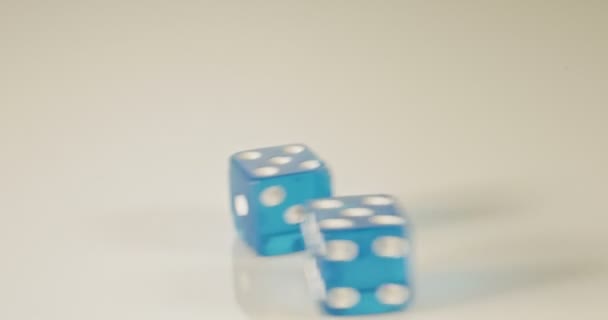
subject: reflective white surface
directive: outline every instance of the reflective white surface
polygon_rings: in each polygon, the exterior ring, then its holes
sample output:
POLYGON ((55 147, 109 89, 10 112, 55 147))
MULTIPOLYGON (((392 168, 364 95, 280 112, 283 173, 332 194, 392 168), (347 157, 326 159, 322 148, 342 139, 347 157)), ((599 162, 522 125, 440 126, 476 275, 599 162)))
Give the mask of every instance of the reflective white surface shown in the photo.
POLYGON ((417 303, 412 312, 374 317, 380 319, 442 320, 447 319, 605 319, 608 284, 607 182, 608 26, 606 3, 527 1, 472 3, 346 1, 342 2, 202 2, 106 1, 96 3, 64 0, 38 3, 8 0, 0 3, 0 304, 0 319, 151 319, 322 319, 303 290, 300 255, 265 260, 250 256, 236 240, 228 211, 227 156, 235 151, 290 142, 307 142, 332 166, 338 194, 388 193, 397 195, 409 210, 417 231, 411 247, 416 257, 417 303))

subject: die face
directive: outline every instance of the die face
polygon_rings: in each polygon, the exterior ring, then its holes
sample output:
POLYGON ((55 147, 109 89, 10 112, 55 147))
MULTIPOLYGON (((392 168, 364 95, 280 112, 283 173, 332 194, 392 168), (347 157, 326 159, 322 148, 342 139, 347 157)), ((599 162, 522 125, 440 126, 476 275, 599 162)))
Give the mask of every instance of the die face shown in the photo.
POLYGON ((393 312, 402 310, 410 306, 413 300, 413 293, 410 285, 398 283, 383 283, 370 288, 362 289, 350 287, 336 287, 328 288, 321 277, 320 266, 317 259, 309 259, 305 265, 305 273, 309 288, 313 295, 313 297, 326 313, 337 316, 375 314, 393 312))
POLYGON ((262 235, 297 232, 299 233, 299 226, 304 218, 304 213, 302 204, 311 199, 326 197, 331 194, 331 185, 329 173, 326 168, 319 168, 311 171, 265 179, 254 183, 253 192, 256 211, 255 213, 258 232, 262 235))
POLYGON ((265 179, 275 177, 309 172, 316 169, 320 169, 325 167, 324 162, 307 146, 303 144, 291 144, 272 147, 259 148, 236 153, 231 158, 234 163, 242 168, 246 175, 251 179, 265 179))
POLYGON ((395 311, 405 308, 411 300, 410 259, 411 249, 409 225, 404 214, 392 197, 385 195, 339 197, 309 201, 306 206, 307 218, 301 227, 305 238, 307 248, 315 262, 323 287, 327 292, 320 303, 327 313, 337 315, 348 315, 378 313, 395 311))
POLYGON ((247 179, 243 171, 237 166, 231 165, 230 170, 230 179, 231 197, 230 201, 233 220, 238 236, 246 243, 254 247, 257 246, 259 239, 255 236, 257 233, 257 226, 254 221, 252 212, 254 208, 250 205, 253 199, 252 186, 247 179))
POLYGON ((362 229, 351 231, 332 231, 324 234, 324 248, 316 254, 321 272, 327 288, 342 287, 352 287, 363 290, 371 289, 382 283, 396 283, 409 286, 409 267, 410 243, 407 231, 400 227, 387 227, 375 229, 362 229))
POLYGON ((392 196, 381 194, 376 194, 372 195, 366 195, 326 198, 309 201, 306 205, 306 212, 313 213, 321 228, 326 230, 341 229, 360 229, 389 227, 397 225, 405 225, 408 221, 403 211, 392 196))
POLYGON ((301 204, 312 199, 331 196, 331 181, 329 171, 316 157, 309 148, 301 145, 284 146, 246 151, 235 154, 231 158, 231 195, 233 217, 237 231, 242 239, 260 255, 279 255, 303 250, 304 246, 299 227, 304 215, 301 204), (271 163, 273 167, 280 167, 279 171, 267 172, 263 177, 256 174, 256 169, 268 167, 271 163), (318 162, 319 166, 313 165, 306 167, 301 163, 313 163, 310 161, 318 162))

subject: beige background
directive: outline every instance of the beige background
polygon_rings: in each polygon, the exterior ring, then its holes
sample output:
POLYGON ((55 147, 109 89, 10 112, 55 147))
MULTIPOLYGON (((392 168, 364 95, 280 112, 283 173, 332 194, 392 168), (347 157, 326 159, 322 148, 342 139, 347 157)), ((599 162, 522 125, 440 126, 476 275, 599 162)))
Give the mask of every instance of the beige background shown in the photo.
POLYGON ((607 182, 608 3, 603 1, 39 1, 0 0, 0 319, 317 319, 298 272, 301 256, 261 260, 250 256, 235 240, 227 208, 227 155, 240 149, 299 141, 309 144, 332 165, 338 194, 382 192, 397 194, 409 209, 417 228, 418 306, 410 312, 373 319, 572 319, 605 319, 608 285, 607 182))

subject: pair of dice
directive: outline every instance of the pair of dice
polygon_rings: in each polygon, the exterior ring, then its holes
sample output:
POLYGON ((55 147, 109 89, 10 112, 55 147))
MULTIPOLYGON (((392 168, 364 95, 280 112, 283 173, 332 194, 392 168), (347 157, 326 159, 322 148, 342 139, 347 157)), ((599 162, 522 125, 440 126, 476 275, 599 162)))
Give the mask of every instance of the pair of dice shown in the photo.
POLYGON ((332 197, 331 177, 328 166, 304 144, 293 144, 238 152, 230 158, 230 181, 232 210, 235 226, 239 237, 260 256, 273 256, 296 252, 306 249, 310 253, 306 268, 306 277, 322 308, 328 313, 334 315, 354 315, 380 313, 401 310, 410 304, 412 296, 410 274, 410 230, 405 216, 394 198, 388 195, 380 194, 332 197))

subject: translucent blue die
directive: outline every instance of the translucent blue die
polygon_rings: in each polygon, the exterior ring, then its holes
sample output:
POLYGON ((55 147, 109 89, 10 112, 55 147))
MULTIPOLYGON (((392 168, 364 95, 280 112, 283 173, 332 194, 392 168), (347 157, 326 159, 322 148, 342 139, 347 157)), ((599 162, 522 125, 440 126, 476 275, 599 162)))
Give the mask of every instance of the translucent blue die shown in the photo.
POLYGON ((410 227, 406 217, 393 197, 386 195, 364 195, 321 199, 310 201, 305 206, 306 217, 301 226, 307 248, 311 258, 306 268, 307 277, 323 309, 328 313, 334 315, 354 315, 383 313, 401 310, 410 305, 412 298, 412 288, 410 259, 411 253, 410 227))
POLYGON ((258 255, 268 256, 285 254, 303 250, 304 246, 299 226, 304 218, 301 204, 312 199, 331 196, 331 187, 329 169, 306 145, 294 144, 243 151, 232 155, 230 159, 230 181, 232 212, 237 231, 242 240, 255 250, 258 255))

